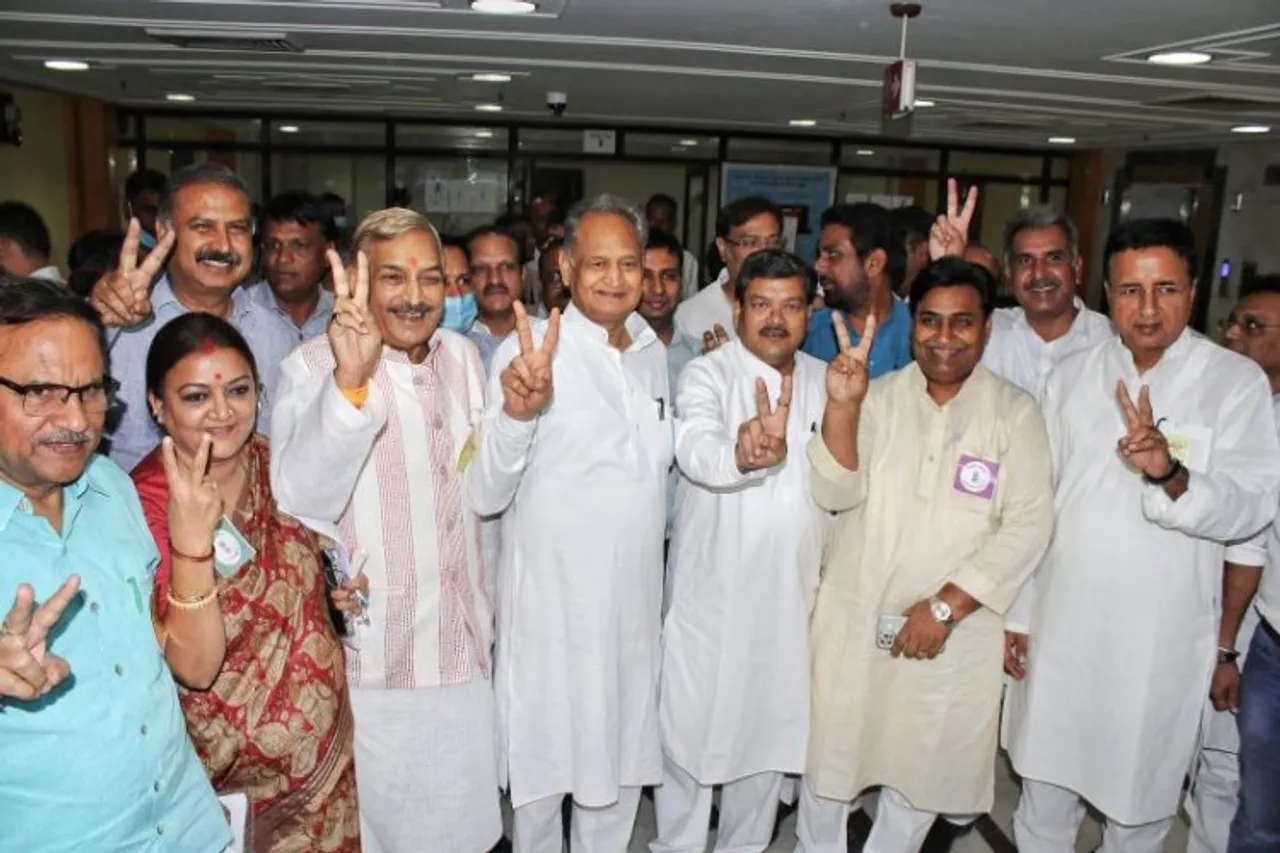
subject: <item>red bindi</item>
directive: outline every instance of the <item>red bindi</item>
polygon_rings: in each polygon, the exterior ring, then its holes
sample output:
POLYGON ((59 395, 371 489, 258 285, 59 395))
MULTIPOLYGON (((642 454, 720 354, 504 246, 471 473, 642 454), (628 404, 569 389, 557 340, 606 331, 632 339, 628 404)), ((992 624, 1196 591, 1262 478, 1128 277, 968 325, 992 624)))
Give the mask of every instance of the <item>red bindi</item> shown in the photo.
POLYGON ((215 373, 214 377, 215 381, 220 382, 222 381, 222 374, 220 373, 215 373))
POLYGON ((412 267, 418 267, 418 261, 416 257, 411 256, 409 260, 412 267))

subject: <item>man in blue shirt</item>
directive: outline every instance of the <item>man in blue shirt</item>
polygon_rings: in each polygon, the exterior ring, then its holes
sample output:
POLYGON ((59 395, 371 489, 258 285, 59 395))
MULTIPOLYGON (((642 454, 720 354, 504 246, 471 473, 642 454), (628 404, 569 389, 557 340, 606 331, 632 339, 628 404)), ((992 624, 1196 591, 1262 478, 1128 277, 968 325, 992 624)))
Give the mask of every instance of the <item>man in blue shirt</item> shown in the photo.
POLYGON ((275 196, 266 203, 261 211, 263 281, 246 289, 256 303, 278 319, 286 331, 299 343, 326 333, 335 302, 335 296, 328 287, 328 267, 326 252, 334 247, 337 233, 327 207, 319 198, 303 192, 289 191, 275 196))
POLYGON ((825 305, 811 315, 803 352, 830 363, 839 351, 831 316, 833 309, 843 314, 853 345, 857 346, 869 315, 875 313, 876 329, 868 365, 870 375, 873 379, 909 364, 912 360, 911 345, 912 320, 907 304, 894 296, 893 271, 905 268, 904 260, 893 256, 902 249, 893 242, 889 212, 878 205, 866 203, 836 205, 823 213, 816 269, 822 286, 825 305))
POLYGON ((0 549, 7 570, 0 574, 0 602, 15 601, 0 629, 0 849, 13 851, 127 853, 221 853, 233 839, 227 821, 188 738, 175 687, 152 626, 150 610, 153 576, 159 557, 131 482, 115 463, 94 454, 115 384, 105 375, 104 328, 94 310, 57 284, 30 280, 12 283, 0 279, 0 549), (32 600, 44 603, 32 616, 32 600))

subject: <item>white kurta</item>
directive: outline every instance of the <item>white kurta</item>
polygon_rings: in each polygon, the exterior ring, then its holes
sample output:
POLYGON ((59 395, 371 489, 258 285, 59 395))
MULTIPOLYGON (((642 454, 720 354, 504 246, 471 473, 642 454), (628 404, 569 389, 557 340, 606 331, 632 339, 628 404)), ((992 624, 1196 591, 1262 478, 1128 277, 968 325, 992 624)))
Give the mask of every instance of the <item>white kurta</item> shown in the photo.
POLYGON ((723 272, 718 279, 679 304, 674 315, 674 323, 680 331, 696 341, 701 342, 704 333, 713 329, 718 323, 731 339, 737 336, 733 316, 733 302, 722 286, 727 280, 727 272, 723 272))
POLYGON ((1075 303, 1077 314, 1066 334, 1051 342, 1044 341, 1028 322, 1024 310, 1019 307, 995 310, 992 314, 992 333, 984 351, 982 363, 990 370, 1038 399, 1042 399, 1049 374, 1056 365, 1069 355, 1096 345, 1113 336, 1110 318, 1090 309, 1077 296, 1075 303))
POLYGON ((1045 427, 1035 400, 979 365, 954 399, 940 407, 930 398, 918 363, 871 382, 858 433, 859 471, 842 469, 818 433, 808 444, 814 494, 820 505, 840 513, 824 565, 812 629, 813 710, 806 776, 818 796, 848 802, 869 786, 884 785, 901 793, 914 808, 945 815, 988 812, 994 796, 994 768, 1003 654, 1002 615, 1048 541, 1052 525, 1052 482, 1045 427), (879 616, 894 615, 937 593, 950 581, 982 605, 952 630, 942 652, 932 660, 897 659, 876 645, 879 616))
POLYGON ((668 567, 670 609, 664 623, 660 721, 665 755, 702 785, 720 784, 764 772, 798 773, 803 771, 809 719, 808 624, 816 593, 827 515, 809 496, 809 465, 802 449, 821 421, 825 402, 825 363, 797 352, 788 428, 788 458, 778 467, 742 475, 735 462, 735 448, 740 425, 756 416, 755 382, 764 377, 772 401, 777 401, 782 375, 750 353, 739 340, 689 364, 679 387, 676 456, 683 474, 668 567))
MULTIPOLYGON (((662 776, 657 721, 657 695, 667 474, 672 458, 672 411, 665 349, 638 313, 626 320, 633 343, 624 353, 608 345, 606 333, 571 305, 563 315, 554 363, 554 399, 535 421, 519 422, 505 415, 499 375, 519 349, 514 335, 495 354, 477 455, 466 473, 474 508, 485 516, 502 513, 496 672, 501 747, 515 807, 568 791, 582 807, 603 807, 618 801, 619 788, 656 784, 662 776)), ((547 324, 533 321, 533 336, 540 345, 547 324)))
POLYGON ((1118 824, 1139 825, 1166 819, 1176 812, 1181 786, 1195 753, 1201 713, 1216 655, 1218 614, 1225 542, 1249 538, 1275 517, 1280 491, 1280 450, 1267 380, 1257 365, 1187 330, 1142 377, 1118 337, 1068 359, 1051 375, 1044 404, 1057 478, 1055 537, 1038 571, 1027 678, 1008 690, 1008 749, 1019 775, 1076 791, 1118 824), (1156 418, 1190 472, 1189 490, 1174 503, 1160 487, 1147 486, 1115 450, 1127 427, 1114 395, 1117 381, 1123 379, 1133 395, 1146 383, 1156 418))

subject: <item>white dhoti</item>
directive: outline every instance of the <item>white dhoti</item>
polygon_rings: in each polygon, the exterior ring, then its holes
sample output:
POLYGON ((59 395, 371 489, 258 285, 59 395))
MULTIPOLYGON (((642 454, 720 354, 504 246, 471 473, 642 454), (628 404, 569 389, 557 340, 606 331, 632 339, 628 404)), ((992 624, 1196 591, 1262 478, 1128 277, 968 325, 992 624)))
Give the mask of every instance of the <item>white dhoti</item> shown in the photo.
POLYGON ((355 722, 355 754, 363 853, 487 853, 502 837, 496 750, 495 705, 491 683, 477 674, 466 684, 408 690, 351 689, 350 693, 355 722))

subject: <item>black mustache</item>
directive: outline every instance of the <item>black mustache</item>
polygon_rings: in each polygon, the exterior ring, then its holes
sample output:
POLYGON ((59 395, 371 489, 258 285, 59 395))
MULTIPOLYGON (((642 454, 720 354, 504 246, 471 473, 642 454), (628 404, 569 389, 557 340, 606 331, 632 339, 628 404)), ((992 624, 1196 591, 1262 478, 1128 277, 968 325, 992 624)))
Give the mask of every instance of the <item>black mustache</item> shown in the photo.
POLYGON ((196 250, 195 259, 197 263, 206 261, 218 263, 223 263, 234 266, 240 265, 241 259, 240 255, 233 251, 220 251, 215 249, 204 248, 196 250))
POLYGON ((777 333, 783 335, 787 335, 787 328, 780 326, 766 326, 761 328, 760 333, 762 334, 777 333))
POLYGON ((504 284, 499 283, 493 284, 486 285, 482 292, 486 295, 502 292, 503 293, 510 293, 510 289, 504 284))
POLYGON ((39 443, 44 445, 55 444, 86 444, 93 440, 92 434, 87 431, 75 431, 62 428, 56 428, 39 438, 39 443))
POLYGON ((387 309, 389 313, 396 314, 419 313, 428 313, 433 310, 432 306, 425 304, 403 304, 392 306, 387 309))
POLYGON ((1031 280, 1028 285, 1029 288, 1034 288, 1046 285, 1055 286, 1060 283, 1058 279, 1049 277, 1040 277, 1031 280))

